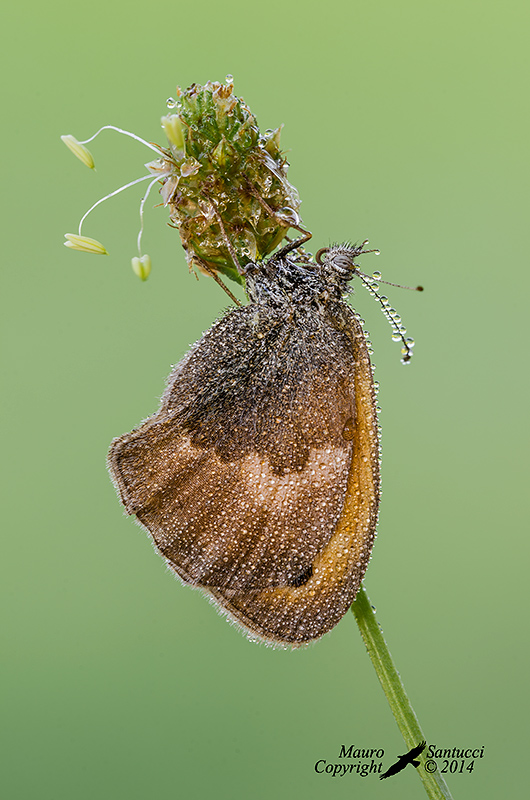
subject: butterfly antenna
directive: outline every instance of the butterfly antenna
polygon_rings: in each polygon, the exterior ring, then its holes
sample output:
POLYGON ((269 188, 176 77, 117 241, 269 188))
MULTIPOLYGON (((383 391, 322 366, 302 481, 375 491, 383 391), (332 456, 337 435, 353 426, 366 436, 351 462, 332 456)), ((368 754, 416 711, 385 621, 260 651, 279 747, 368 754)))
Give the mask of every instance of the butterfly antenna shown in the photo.
MULTIPOLYGON (((423 286, 412 287, 390 282, 382 279, 381 274, 379 271, 374 272, 371 278, 357 269, 357 274, 364 277, 368 280, 374 279, 379 283, 384 283, 391 286, 408 290, 417 291, 422 291, 424 290, 423 286)), ((380 254, 380 249, 374 249, 366 250, 362 249, 356 254, 359 255, 370 253, 380 254)), ((369 243, 369 240, 364 240, 361 245, 362 248, 369 243)), ((324 251, 327 248, 323 248, 324 251)))
MULTIPOLYGON (((381 272, 374 272, 372 276, 369 276, 357 270, 356 274, 365 278, 369 281, 374 280, 378 283, 383 283, 395 287, 407 290, 424 292, 424 286, 415 286, 417 287, 407 286, 387 281, 381 278, 381 272)), ((377 253, 381 251, 373 250, 366 251, 362 251, 359 255, 371 252, 377 253)))
MULTIPOLYGON (((378 293, 378 283, 380 279, 376 277, 370 278, 356 268, 355 273, 359 278, 372 297, 378 301, 386 318, 392 327, 392 341, 401 341, 403 345, 401 351, 403 364, 409 363, 413 354, 414 340, 409 337, 405 338, 406 329, 402 322, 401 317, 396 310, 391 306, 387 297, 378 293)), ((397 284, 389 284, 397 286, 397 284)))

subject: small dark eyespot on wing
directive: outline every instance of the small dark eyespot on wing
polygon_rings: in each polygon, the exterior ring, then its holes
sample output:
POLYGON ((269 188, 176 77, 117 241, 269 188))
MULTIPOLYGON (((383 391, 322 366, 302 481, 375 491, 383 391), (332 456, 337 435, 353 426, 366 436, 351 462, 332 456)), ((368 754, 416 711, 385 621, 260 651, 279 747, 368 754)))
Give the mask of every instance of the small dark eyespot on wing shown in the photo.
POLYGON ((342 436, 346 441, 350 441, 354 439, 355 434, 355 430, 352 416, 345 422, 342 432, 342 436))
POLYGON ((313 572, 313 566, 311 565, 292 579, 288 581, 288 586, 299 587, 305 585, 309 580, 312 576, 313 572))

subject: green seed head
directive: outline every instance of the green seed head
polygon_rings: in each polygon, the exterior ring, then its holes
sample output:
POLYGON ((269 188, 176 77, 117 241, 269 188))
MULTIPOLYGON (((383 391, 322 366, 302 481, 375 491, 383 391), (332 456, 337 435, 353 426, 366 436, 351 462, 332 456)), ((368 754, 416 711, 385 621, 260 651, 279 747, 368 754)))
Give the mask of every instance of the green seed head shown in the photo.
POLYGON ((260 133, 256 119, 243 100, 234 96, 232 82, 229 76, 226 83, 208 82, 203 86, 194 84, 186 90, 177 89, 177 99, 169 101, 170 114, 162 119, 162 125, 168 137, 169 148, 163 151, 163 157, 149 166, 153 173, 160 173, 163 185, 160 193, 169 209, 172 223, 178 227, 189 264, 205 271, 217 271, 242 284, 242 279, 234 262, 233 254, 241 265, 263 259, 277 247, 292 226, 299 224, 300 199, 295 189, 286 178, 288 165, 279 145, 281 128, 260 133))

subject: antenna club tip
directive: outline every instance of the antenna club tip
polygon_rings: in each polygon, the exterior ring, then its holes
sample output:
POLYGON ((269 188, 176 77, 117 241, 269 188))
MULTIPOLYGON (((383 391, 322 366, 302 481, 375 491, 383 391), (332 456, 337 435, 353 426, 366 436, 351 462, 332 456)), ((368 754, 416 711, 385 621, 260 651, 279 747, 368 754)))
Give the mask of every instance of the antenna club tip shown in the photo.
POLYGON ((424 291, 424 287, 420 285, 416 287, 416 291, 422 292, 424 291))

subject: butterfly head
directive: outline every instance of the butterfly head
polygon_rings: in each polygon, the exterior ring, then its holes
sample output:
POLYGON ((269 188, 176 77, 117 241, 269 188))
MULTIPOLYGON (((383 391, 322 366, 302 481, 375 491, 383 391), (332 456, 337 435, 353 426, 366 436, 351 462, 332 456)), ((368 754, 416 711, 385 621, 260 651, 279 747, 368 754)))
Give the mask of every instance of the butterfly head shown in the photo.
POLYGON ((327 284, 335 284, 342 288, 343 292, 348 292, 348 285, 355 275, 359 275, 359 267, 355 262, 358 256, 370 252, 380 252, 373 250, 365 250, 364 247, 367 243, 367 240, 360 245, 338 244, 325 248, 321 248, 317 253, 315 259, 320 268, 321 273, 324 280, 327 284))

